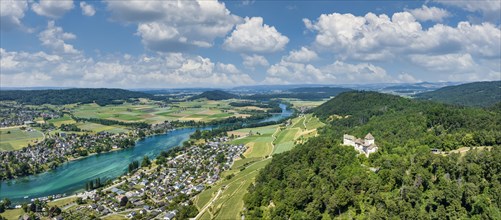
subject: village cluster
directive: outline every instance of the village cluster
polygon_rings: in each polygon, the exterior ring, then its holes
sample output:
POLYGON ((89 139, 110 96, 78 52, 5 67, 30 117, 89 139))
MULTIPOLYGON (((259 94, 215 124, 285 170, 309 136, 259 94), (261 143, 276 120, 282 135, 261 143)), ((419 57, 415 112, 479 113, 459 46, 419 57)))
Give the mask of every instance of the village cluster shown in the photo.
POLYGON ((18 105, 6 105, 5 103, 0 105, 0 127, 6 127, 17 126, 22 125, 33 124, 35 119, 40 117, 46 119, 52 119, 61 117, 62 113, 48 108, 32 108, 24 106, 18 105))
POLYGON ((111 150, 132 147, 137 139, 141 138, 148 135, 167 132, 172 127, 169 122, 164 122, 147 128, 137 129, 127 133, 117 133, 99 132, 95 134, 81 134, 61 132, 46 136, 44 140, 28 146, 22 149, 13 151, 0 151, 0 180, 8 179, 42 172, 46 170, 57 166, 62 163, 71 159, 82 157, 94 153, 106 152, 111 150))
POLYGON ((241 157, 241 155, 247 148, 243 145, 232 145, 227 143, 227 137, 213 139, 209 142, 200 146, 194 145, 186 148, 177 156, 168 158, 164 163, 157 164, 150 168, 145 168, 116 180, 113 185, 101 190, 95 190, 77 195, 87 204, 79 206, 71 215, 74 217, 82 215, 106 216, 112 214, 127 212, 127 217, 131 218, 138 215, 146 219, 173 219, 182 208, 191 205, 191 198, 217 181, 220 177, 221 172, 230 168, 234 160, 241 157))

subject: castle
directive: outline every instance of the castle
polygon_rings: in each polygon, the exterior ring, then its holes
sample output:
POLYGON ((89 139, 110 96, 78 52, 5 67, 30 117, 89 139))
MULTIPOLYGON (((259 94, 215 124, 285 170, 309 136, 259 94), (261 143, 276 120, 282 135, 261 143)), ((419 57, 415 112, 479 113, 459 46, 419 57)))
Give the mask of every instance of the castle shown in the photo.
POLYGON ((375 139, 372 135, 372 134, 368 133, 363 140, 359 138, 357 138, 351 135, 345 134, 343 137, 343 145, 353 146, 356 150, 367 157, 372 153, 376 152, 378 149, 377 145, 375 143, 375 139))

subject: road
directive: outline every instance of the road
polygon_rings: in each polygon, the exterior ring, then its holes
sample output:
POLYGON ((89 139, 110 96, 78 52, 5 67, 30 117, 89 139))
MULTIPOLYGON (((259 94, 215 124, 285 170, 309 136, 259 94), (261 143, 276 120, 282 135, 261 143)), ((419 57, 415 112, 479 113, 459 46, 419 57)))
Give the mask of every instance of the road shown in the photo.
POLYGON ((201 209, 197 215, 192 219, 198 219, 204 214, 206 210, 219 196, 223 190, 219 189, 215 197, 201 209))

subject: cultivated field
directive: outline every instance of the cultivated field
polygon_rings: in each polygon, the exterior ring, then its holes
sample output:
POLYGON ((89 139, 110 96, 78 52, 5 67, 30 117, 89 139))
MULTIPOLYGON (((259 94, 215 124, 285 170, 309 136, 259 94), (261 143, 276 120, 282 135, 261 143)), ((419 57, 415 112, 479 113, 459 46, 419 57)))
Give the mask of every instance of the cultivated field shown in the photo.
POLYGON ((46 122, 54 124, 57 127, 61 126, 63 124, 72 124, 77 123, 68 115, 64 115, 64 116, 59 118, 47 120, 49 121, 46 122))
POLYGON ((293 99, 284 99, 294 105, 293 106, 293 107, 298 109, 302 107, 306 107, 311 108, 316 107, 322 104, 327 101, 328 101, 328 99, 319 101, 308 101, 293 99))
POLYGON ((234 144, 245 144, 249 147, 244 154, 245 158, 235 161, 231 169, 222 173, 222 180, 217 183, 209 189, 202 192, 195 198, 194 202, 201 213, 198 219, 240 219, 244 204, 243 197, 247 192, 247 188, 253 183, 255 178, 259 171, 267 165, 271 160, 272 155, 290 150, 294 147, 296 142, 300 142, 306 140, 306 135, 311 137, 316 133, 316 129, 324 125, 318 119, 309 115, 294 118, 289 126, 276 125, 254 128, 247 128, 230 132, 228 133, 242 137, 231 142, 234 144), (225 177, 230 175, 234 175, 229 180, 225 177))
POLYGON ((222 101, 202 100, 188 101, 169 104, 166 106, 162 107, 152 101, 145 100, 142 104, 133 104, 127 103, 120 105, 99 106, 95 104, 91 104, 79 105, 73 109, 73 113, 76 117, 89 118, 96 118, 129 122, 136 122, 159 123, 168 120, 176 120, 187 121, 191 120, 198 121, 211 121, 217 119, 221 119, 233 116, 240 117, 248 117, 249 115, 237 113, 243 109, 233 107, 228 104, 230 101, 226 100, 222 101))
POLYGON ((6 151, 17 150, 27 146, 29 144, 35 144, 39 141, 43 140, 44 136, 42 132, 33 128, 28 128, 23 130, 19 127, 12 128, 0 128, 0 151, 6 151))

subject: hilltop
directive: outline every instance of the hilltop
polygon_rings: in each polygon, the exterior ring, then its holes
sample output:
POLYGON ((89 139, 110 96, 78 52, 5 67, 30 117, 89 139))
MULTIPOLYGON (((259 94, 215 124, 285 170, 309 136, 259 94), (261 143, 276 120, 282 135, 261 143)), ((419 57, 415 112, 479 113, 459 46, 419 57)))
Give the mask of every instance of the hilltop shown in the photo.
POLYGON ((492 81, 488 82, 477 82, 464 84, 453 86, 448 86, 434 91, 417 94, 415 97, 421 99, 441 102, 451 104, 461 105, 468 106, 477 106, 486 107, 491 106, 501 101, 501 81, 492 81))
POLYGON ((198 95, 196 95, 190 98, 190 100, 200 99, 205 98, 209 100, 225 100, 229 99, 238 98, 238 95, 237 95, 220 90, 214 90, 212 91, 206 91, 198 95))
POLYGON ((315 109, 314 114, 318 115, 327 125, 313 138, 287 152, 275 155, 270 163, 257 175, 255 184, 249 186, 248 193, 244 198, 246 218, 293 219, 346 219, 357 218, 382 219, 392 216, 399 219, 424 218, 446 219, 489 218, 497 219, 500 215, 499 209, 501 205, 498 200, 501 187, 499 176, 501 166, 500 149, 501 140, 500 113, 480 108, 469 108, 419 100, 414 100, 392 95, 373 92, 349 92, 341 94, 315 109), (360 137, 370 132, 375 137, 379 150, 368 157, 358 155, 352 146, 341 146, 343 134, 349 134, 360 137), (452 151, 459 147, 494 146, 488 150, 471 150, 460 155, 452 151), (452 154, 433 154, 432 149, 452 154))

